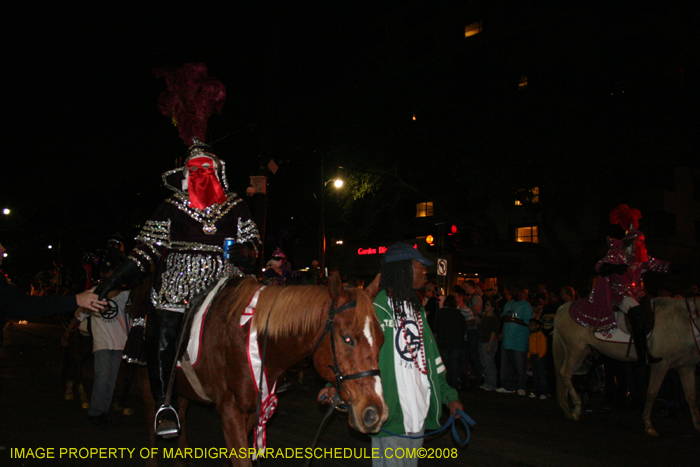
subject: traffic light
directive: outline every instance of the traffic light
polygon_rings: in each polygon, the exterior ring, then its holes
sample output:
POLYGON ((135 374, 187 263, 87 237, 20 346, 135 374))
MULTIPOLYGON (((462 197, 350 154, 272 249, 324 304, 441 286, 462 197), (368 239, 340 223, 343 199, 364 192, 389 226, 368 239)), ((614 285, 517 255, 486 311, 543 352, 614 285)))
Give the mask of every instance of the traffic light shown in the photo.
POLYGON ((425 239, 427 244, 426 251, 429 252, 433 253, 437 251, 437 248, 435 239, 433 235, 427 235, 425 239))
POLYGON ((453 253, 459 250, 460 242, 460 234, 456 225, 452 225, 449 231, 445 236, 444 244, 444 249, 446 253, 453 253))

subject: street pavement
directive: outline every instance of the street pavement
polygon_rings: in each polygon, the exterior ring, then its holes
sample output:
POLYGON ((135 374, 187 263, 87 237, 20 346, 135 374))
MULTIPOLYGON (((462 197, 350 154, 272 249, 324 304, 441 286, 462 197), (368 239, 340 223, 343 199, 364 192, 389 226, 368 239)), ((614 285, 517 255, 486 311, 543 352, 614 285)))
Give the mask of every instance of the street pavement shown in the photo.
MULTIPOLYGON (((577 423, 567 420, 554 400, 541 400, 471 388, 460 393, 466 411, 475 421, 470 444, 465 448, 457 448, 449 432, 425 441, 426 454, 434 456, 420 461, 421 466, 585 467, 598 466, 696 466, 700 460, 700 436, 694 429, 687 409, 678 417, 655 417, 653 421, 661 436, 654 439, 645 435, 639 409, 622 408, 605 410, 600 399, 593 396, 585 407, 582 421, 577 423)), ((5 332, 5 343, 0 353, 0 466, 144 466, 149 456, 143 407, 136 384, 130 389, 128 401, 136 413, 128 417, 114 411, 110 416, 114 426, 99 429, 89 423, 78 401, 65 401, 61 378, 63 349, 60 345, 61 328, 53 320, 26 324, 13 323, 5 332), (15 458, 23 452, 24 459, 15 458)), ((307 459, 300 458, 311 445, 327 408, 316 403, 315 398, 322 385, 311 368, 306 368, 303 385, 299 382, 296 373, 290 373, 291 388, 280 396, 278 409, 268 426, 268 447, 286 456, 264 459, 262 466, 303 466, 307 459)), ((348 426, 347 415, 337 412, 326 425, 319 442, 318 458, 313 459, 311 466, 370 466, 372 453, 369 438, 354 431, 348 426)), ((198 458, 187 458, 188 466, 225 466, 226 462, 213 456, 217 448, 225 448, 219 417, 214 407, 192 404, 188 416, 188 441, 198 458)), ((174 442, 159 441, 156 448, 162 465, 174 465, 175 459, 162 459, 164 453, 177 447, 174 442)), ((88 393, 93 378, 90 356, 85 374, 88 393)))

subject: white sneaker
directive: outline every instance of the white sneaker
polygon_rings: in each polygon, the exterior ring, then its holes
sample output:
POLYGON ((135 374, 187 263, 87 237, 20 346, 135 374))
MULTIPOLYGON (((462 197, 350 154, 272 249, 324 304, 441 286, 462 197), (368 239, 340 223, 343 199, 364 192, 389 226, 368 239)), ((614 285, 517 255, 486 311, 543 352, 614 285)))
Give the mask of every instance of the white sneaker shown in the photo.
POLYGON ((539 399, 542 400, 547 400, 548 396, 547 398, 547 395, 541 394, 543 395, 540 395, 539 399))
POLYGON ((537 396, 533 393, 532 393, 528 395, 530 396, 528 397, 532 398, 536 398, 537 396))
POLYGON ((496 388, 496 392, 500 393, 511 394, 515 392, 514 390, 508 390, 502 387, 501 387, 497 389, 496 388))
POLYGON ((517 392, 517 394, 521 396, 525 396, 526 394, 525 390, 521 389, 518 389, 517 392))

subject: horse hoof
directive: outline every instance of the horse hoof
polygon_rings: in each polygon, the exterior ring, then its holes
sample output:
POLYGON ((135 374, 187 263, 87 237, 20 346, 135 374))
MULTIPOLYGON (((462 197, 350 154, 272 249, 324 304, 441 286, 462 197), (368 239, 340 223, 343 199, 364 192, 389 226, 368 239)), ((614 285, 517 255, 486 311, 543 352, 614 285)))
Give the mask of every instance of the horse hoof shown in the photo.
POLYGON ((81 405, 82 408, 84 409, 88 409, 90 408, 90 404, 87 402, 83 402, 81 405))
POLYGON ((646 431, 647 435, 654 437, 658 437, 659 435, 657 431, 653 428, 648 428, 644 431, 646 431))
POLYGON ((581 415, 576 413, 572 413, 572 419, 577 422, 581 420, 581 415))
POLYGON ((70 401, 74 400, 74 395, 71 393, 66 393, 65 395, 65 399, 66 401, 70 401))

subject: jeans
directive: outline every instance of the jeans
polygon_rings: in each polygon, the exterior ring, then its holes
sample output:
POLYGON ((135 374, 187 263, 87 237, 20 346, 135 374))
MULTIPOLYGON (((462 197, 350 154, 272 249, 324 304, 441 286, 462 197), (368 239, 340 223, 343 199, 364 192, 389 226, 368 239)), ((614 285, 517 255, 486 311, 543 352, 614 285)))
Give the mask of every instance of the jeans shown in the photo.
POLYGON ((487 351, 488 343, 489 342, 479 343, 479 352, 481 363, 483 364, 485 381, 484 382, 484 386, 488 389, 496 389, 497 385, 497 370, 495 361, 495 357, 498 347, 498 342, 496 339, 491 346, 491 352, 487 351))
POLYGON ((537 355, 531 355, 531 364, 533 371, 533 381, 534 379, 533 393, 538 396, 543 395, 549 395, 546 366, 546 359, 537 355))
POLYGON ((462 350, 460 349, 456 349, 440 348, 439 350, 446 369, 446 378, 448 385, 456 389, 459 385, 459 375, 462 350))
MULTIPOLYGON (((407 450, 422 448, 424 438, 412 439, 393 436, 387 437, 373 437, 371 441, 372 450, 377 449, 379 458, 372 458, 372 467, 417 467, 418 463, 418 457, 409 458, 405 455, 407 450), (386 453, 387 457, 384 457, 386 453)), ((424 428, 416 433, 406 433, 411 436, 424 434, 424 428)))
POLYGON ((502 349, 501 366, 501 377, 502 387, 508 390, 522 389, 526 390, 527 364, 527 351, 521 351, 509 349, 502 349), (517 386, 515 379, 517 375, 517 386))
POLYGON ((471 366, 471 376, 476 378, 480 378, 483 374, 483 368, 479 352, 478 333, 476 329, 467 330, 469 355, 471 366))
POLYGON ((468 342, 465 340, 463 344, 463 347, 459 349, 459 358, 460 362, 459 373, 459 381, 462 383, 467 383, 469 374, 469 363, 468 342))
POLYGON ((87 415, 93 416, 97 416, 108 412, 110 407, 115 386, 122 358, 122 350, 109 350, 105 349, 94 352, 94 368, 95 378, 92 390, 91 401, 91 405, 87 415))

